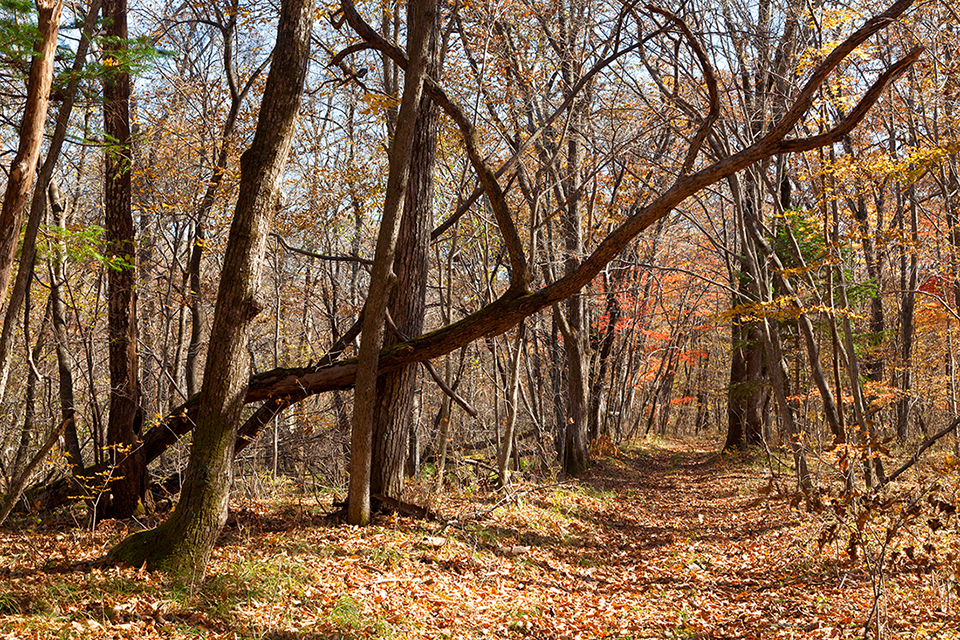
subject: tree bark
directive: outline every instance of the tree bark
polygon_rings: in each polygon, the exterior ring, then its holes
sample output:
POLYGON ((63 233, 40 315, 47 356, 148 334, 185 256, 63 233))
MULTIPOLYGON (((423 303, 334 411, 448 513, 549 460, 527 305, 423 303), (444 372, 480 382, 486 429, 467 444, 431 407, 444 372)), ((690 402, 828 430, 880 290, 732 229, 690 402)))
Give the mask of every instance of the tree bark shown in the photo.
MULTIPOLYGON (((393 268, 397 282, 390 293, 389 312, 398 330, 406 336, 419 336, 423 331, 427 284, 430 235, 433 225, 434 175, 436 153, 438 109, 431 99, 421 95, 410 159, 410 174, 405 196, 403 216, 400 222, 393 268)), ((378 400, 375 411, 371 475, 371 495, 379 494, 398 499, 402 491, 404 463, 408 442, 417 436, 412 431, 413 404, 419 366, 409 365, 397 371, 381 376, 378 382, 378 400)), ((428 34, 427 73, 434 76, 438 67, 438 23, 436 13, 428 34)), ((388 346, 401 341, 398 335, 388 332, 383 343, 388 346)))
POLYGON ((175 574, 195 576, 203 572, 217 536, 226 521, 238 424, 247 390, 250 364, 246 349, 251 322, 260 309, 260 284, 269 229, 282 197, 282 178, 293 137, 305 77, 314 12, 311 0, 283 0, 273 61, 266 85, 253 143, 241 158, 240 191, 229 236, 205 366, 194 439, 179 502, 168 520, 155 529, 132 535, 110 550, 109 559, 166 570, 175 574))
POLYGON ((43 133, 53 75, 54 56, 58 40, 59 23, 63 4, 62 0, 37 0, 37 26, 40 38, 36 46, 38 54, 32 59, 27 88, 27 100, 20 129, 18 150, 9 171, 9 177, 0 215, 0 300, 5 299, 19 238, 24 208, 32 188, 34 175, 43 139, 43 133))
MULTIPOLYGON (((82 451, 76 429, 73 375, 73 359, 68 348, 67 316, 63 298, 62 288, 66 281, 64 266, 66 247, 60 242, 50 260, 50 291, 52 322, 58 365, 58 384, 65 455, 73 476, 83 469, 82 451)), ((50 185, 50 206, 52 210, 53 224, 60 229, 64 229, 64 208, 63 197, 57 184, 53 181, 50 185)))
MULTIPOLYGON (((145 465, 139 441, 143 418, 141 409, 137 347, 136 261, 137 251, 131 206, 132 188, 132 164, 130 120, 130 98, 131 86, 129 72, 118 64, 104 80, 104 129, 108 142, 105 152, 105 187, 104 198, 106 233, 109 357, 110 380, 111 388, 107 429, 107 445, 111 468, 110 499, 106 514, 112 517, 128 517, 135 512, 145 490, 145 465)), ((127 34, 127 0, 104 0, 104 16, 107 22, 107 35, 113 38, 104 55, 123 60, 127 34)))
MULTIPOLYGON (((27 100, 20 129, 18 150, 9 170, 9 177, 0 214, 0 305, 5 300, 19 241, 24 208, 32 190, 35 171, 43 141, 43 135, 53 75, 53 67, 57 44, 60 18, 63 4, 62 0, 37 0, 37 26, 40 38, 36 45, 37 53, 31 63, 27 89, 27 100)), ((0 398, 5 390, 8 370, 7 363, 7 354, 3 353, 0 363, 0 398)), ((17 309, 11 315, 17 316, 17 309)))
MULTIPOLYGON (((422 91, 423 80, 428 63, 429 42, 435 26, 436 1, 410 2, 408 32, 409 63, 404 80, 404 90, 390 152, 388 182, 368 294, 364 310, 363 327, 358 358, 351 441, 350 484, 348 502, 348 521, 355 525, 367 525, 370 515, 371 473, 374 421, 377 399, 378 361, 383 342, 385 313, 390 289, 395 280, 393 269, 402 206, 409 176, 411 156, 422 91)), ((406 442, 404 438, 400 456, 401 464, 406 442)))

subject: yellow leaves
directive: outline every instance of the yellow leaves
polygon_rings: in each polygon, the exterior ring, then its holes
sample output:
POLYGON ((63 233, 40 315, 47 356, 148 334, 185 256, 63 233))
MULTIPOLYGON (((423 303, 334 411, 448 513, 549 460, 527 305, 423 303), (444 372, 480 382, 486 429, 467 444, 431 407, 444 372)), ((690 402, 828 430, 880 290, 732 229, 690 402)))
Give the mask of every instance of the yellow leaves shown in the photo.
POLYGON ((366 115, 375 115, 392 108, 397 108, 400 104, 400 100, 392 96, 378 93, 368 93, 363 94, 360 99, 366 106, 360 110, 360 113, 366 115))

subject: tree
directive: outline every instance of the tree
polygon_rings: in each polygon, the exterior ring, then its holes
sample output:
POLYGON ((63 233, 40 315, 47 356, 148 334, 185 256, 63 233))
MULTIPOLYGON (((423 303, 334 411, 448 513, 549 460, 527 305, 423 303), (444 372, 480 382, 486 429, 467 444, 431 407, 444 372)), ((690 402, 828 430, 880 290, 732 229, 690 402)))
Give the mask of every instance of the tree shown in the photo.
POLYGON ((111 499, 107 513, 114 517, 128 517, 135 512, 144 493, 146 473, 139 442, 143 419, 140 403, 139 366, 137 348, 136 241, 131 207, 133 159, 131 151, 130 108, 131 82, 125 63, 127 51, 127 0, 104 0, 104 13, 109 41, 105 51, 107 64, 114 71, 104 78, 104 133, 106 138, 104 200, 108 270, 108 326, 111 393, 107 430, 107 442, 112 470, 110 487, 111 499))
MULTIPOLYGON (((62 101, 59 108, 45 159, 39 170, 21 245, 19 264, 14 285, 11 291, 0 335, 0 398, 5 394, 12 347, 16 328, 20 318, 20 310, 34 276, 37 233, 45 215, 48 192, 54 170, 60 158, 79 85, 80 73, 86 63, 86 56, 100 11, 101 0, 93 0, 84 19, 83 29, 71 70, 73 75, 62 93, 62 101)), ((73 400, 66 401, 71 409, 66 409, 63 418, 67 421, 64 430, 64 437, 71 467, 82 468, 82 462, 75 423, 72 417, 67 415, 72 409, 73 400)), ((61 362, 61 401, 72 394, 72 380, 61 362)), ((55 212, 62 212, 63 203, 58 189, 50 189, 51 206, 55 212)), ((57 300, 59 296, 56 283, 51 284, 51 302, 54 307, 54 323, 57 323, 57 300)), ((58 356, 63 356, 62 342, 57 339, 58 356)))
MULTIPOLYGON (((390 289, 388 309, 394 326, 388 329, 383 343, 388 346, 401 341, 403 337, 420 335, 423 331, 426 302, 430 232, 433 226, 434 174, 436 158, 438 109, 431 99, 421 96, 415 124, 409 163, 409 175, 398 232, 396 253, 393 266, 396 282, 390 289)), ((412 365, 379 378, 374 424, 370 490, 373 495, 381 494, 393 498, 400 498, 405 461, 408 455, 418 456, 418 436, 413 423, 413 400, 416 389, 418 366, 412 365)), ((434 12, 434 25, 425 25, 427 41, 427 76, 436 77, 439 70, 438 12, 434 12)), ((408 5, 408 24, 417 19, 412 5, 408 5)))
POLYGON ((276 43, 253 142, 241 158, 241 186, 228 241, 206 361, 194 439, 178 505, 168 519, 155 529, 140 532, 122 541, 109 552, 111 558, 139 566, 143 564, 184 575, 202 574, 217 538, 226 520, 237 431, 249 380, 250 363, 246 347, 251 322, 260 311, 260 283, 270 225, 282 198, 282 178, 292 141, 306 73, 314 12, 311 0, 283 0, 281 7, 276 43))
MULTIPOLYGON (((20 236, 24 208, 29 198, 43 139, 43 134, 53 76, 54 60, 58 39, 59 23, 63 4, 62 0, 36 0, 39 42, 35 45, 37 52, 31 63, 27 87, 27 99, 20 128, 18 149, 9 170, 9 175, 0 214, 0 300, 5 300, 20 236)), ((6 381, 6 369, 0 372, 0 396, 6 381)))
MULTIPOLYGON (((663 219, 684 200, 764 158, 801 151, 835 141, 857 126, 888 85, 920 54, 916 50, 887 68, 864 94, 859 104, 825 134, 805 137, 798 126, 816 100, 818 90, 837 65, 866 38, 898 17, 910 4, 904 0, 870 22, 830 53, 810 73, 808 81, 764 136, 709 159, 700 157, 698 129, 710 130, 710 80, 704 72, 705 82, 693 85, 685 100, 698 106, 701 119, 692 121, 693 127, 686 138, 694 144, 679 143, 680 137, 666 136, 673 149, 663 159, 679 172, 668 182, 647 188, 631 208, 617 209, 610 219, 612 229, 597 237, 601 239, 592 252, 584 256, 574 271, 536 289, 532 288, 528 261, 500 180, 509 180, 517 160, 544 131, 534 128, 496 173, 489 164, 495 156, 482 152, 474 123, 434 79, 425 80, 424 91, 450 118, 462 135, 463 146, 489 197, 490 208, 501 230, 505 261, 510 264, 509 281, 504 270, 492 285, 499 297, 480 308, 470 307, 464 318, 439 329, 380 351, 379 373, 385 373, 413 363, 442 356, 485 335, 501 333, 540 310, 559 303, 586 286, 645 229, 663 219), (687 167, 682 166, 687 156, 694 158, 687 167)), ((276 369, 252 376, 244 399, 249 402, 273 401, 296 402, 311 394, 346 388, 355 383, 357 360, 349 359, 328 365, 276 369)), ((145 457, 152 460, 178 434, 186 433, 197 416, 198 401, 192 400, 178 408, 175 414, 144 436, 145 457)), ((624 25, 611 53, 584 74, 584 78, 609 68, 617 59, 637 51, 638 46, 648 46, 665 32, 656 27, 648 34, 647 19, 637 19, 638 32, 636 36, 624 25)), ((406 56, 365 24, 345 6, 345 16, 370 46, 387 54, 402 67, 407 66, 406 56)), ((551 117, 542 120, 547 126, 556 123, 571 103, 563 103, 551 117)))
POLYGON ((370 517, 371 472, 375 409, 377 404, 378 360, 382 345, 388 298, 394 280, 393 267, 403 202, 406 191, 421 99, 422 87, 428 64, 430 43, 436 28, 436 3, 432 0, 413 2, 409 5, 408 30, 409 65, 404 79, 404 88, 390 153, 390 169, 377 245, 364 312, 356 382, 351 440, 351 467, 348 519, 351 524, 366 525, 370 517))

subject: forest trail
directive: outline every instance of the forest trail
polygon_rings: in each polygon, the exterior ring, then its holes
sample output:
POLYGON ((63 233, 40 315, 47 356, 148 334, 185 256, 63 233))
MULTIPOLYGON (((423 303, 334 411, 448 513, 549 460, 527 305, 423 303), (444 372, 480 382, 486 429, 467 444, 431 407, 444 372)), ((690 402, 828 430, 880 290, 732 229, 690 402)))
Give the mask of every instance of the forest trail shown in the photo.
MULTIPOLYGON (((319 515, 324 507, 309 497, 274 503, 239 500, 203 584, 174 585, 162 575, 130 568, 98 567, 94 562, 128 527, 108 524, 95 533, 66 527, 63 521, 38 524, 34 530, 0 530, 0 637, 142 638, 262 638, 266 639, 409 638, 859 638, 873 601, 868 572, 848 558, 843 544, 829 545, 817 554, 818 517, 790 508, 787 498, 760 496, 770 473, 761 465, 717 455, 717 442, 666 442, 625 450, 602 460, 580 479, 546 486, 522 485, 509 495, 450 489, 435 506, 448 524, 385 516, 364 529, 329 523, 319 515)), ((948 593, 940 573, 901 570, 890 571, 880 614, 890 637, 959 638, 956 593, 948 593)))

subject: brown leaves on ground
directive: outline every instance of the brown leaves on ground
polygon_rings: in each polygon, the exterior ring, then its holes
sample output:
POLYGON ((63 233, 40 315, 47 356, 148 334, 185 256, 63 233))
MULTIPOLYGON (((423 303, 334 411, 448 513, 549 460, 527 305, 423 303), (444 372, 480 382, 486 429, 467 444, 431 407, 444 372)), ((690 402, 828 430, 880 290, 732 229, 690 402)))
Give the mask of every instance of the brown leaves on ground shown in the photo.
MULTIPOLYGON (((267 639, 374 638, 858 638, 875 599, 865 565, 850 560, 841 541, 816 552, 821 520, 790 508, 789 500, 758 496, 769 488, 766 469, 717 456, 706 442, 700 447, 669 443, 652 452, 630 451, 602 461, 582 479, 554 485, 516 487, 513 494, 474 495, 448 492, 435 508, 449 520, 444 524, 388 516, 363 529, 327 523, 318 514, 326 508, 307 499, 268 506, 250 502, 236 508, 204 582, 188 585, 173 584, 161 574, 126 568, 98 566, 96 560, 127 531, 126 525, 108 522, 96 532, 37 522, 32 528, 0 531, 0 638, 263 638, 267 639)), ((949 566, 919 571, 902 562, 885 568, 886 596, 878 602, 887 637, 960 638, 956 586, 949 566)), ((939 532, 955 553, 957 537, 954 529, 939 532)))

